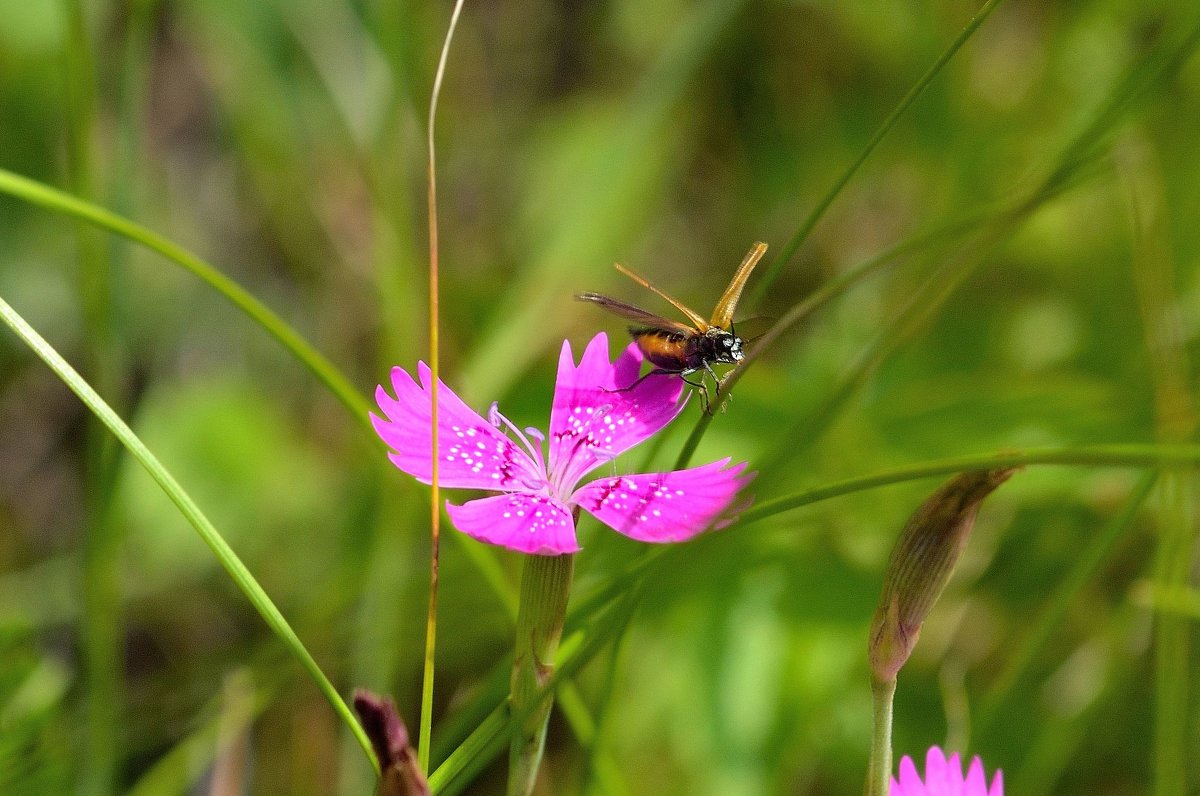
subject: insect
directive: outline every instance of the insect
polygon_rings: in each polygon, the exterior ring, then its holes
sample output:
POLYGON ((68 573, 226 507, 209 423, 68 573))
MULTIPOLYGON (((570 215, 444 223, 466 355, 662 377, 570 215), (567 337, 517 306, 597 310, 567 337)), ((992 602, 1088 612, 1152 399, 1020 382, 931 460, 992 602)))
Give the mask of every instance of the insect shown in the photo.
POLYGON ((679 374, 687 384, 702 388, 704 411, 708 411, 708 389, 702 375, 699 383, 686 379, 689 374, 704 371, 711 376, 719 393, 721 383, 712 368, 713 364, 735 364, 743 360, 745 342, 735 331, 732 318, 747 279, 768 248, 766 243, 756 242, 744 258, 714 309, 708 321, 640 276, 618 263, 614 264, 618 271, 666 300, 688 318, 692 325, 673 321, 614 298, 591 292, 576 293, 575 299, 595 303, 615 314, 639 323, 629 329, 632 338, 654 368, 624 390, 631 389, 644 379, 656 374, 679 374))

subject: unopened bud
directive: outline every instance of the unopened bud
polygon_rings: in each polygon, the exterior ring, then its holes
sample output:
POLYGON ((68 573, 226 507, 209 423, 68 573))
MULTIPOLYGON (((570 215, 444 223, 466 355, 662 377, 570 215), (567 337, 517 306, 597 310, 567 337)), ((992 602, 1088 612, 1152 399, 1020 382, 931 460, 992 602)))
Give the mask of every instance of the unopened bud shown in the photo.
POLYGON ((360 718, 361 723, 373 747, 380 766, 380 779, 377 793, 381 796, 429 796, 430 789, 418 763, 415 751, 410 746, 408 731, 391 697, 381 697, 359 688, 354 695, 354 707, 360 718))
POLYGON ((926 500, 909 519, 888 560, 880 602, 871 624, 869 654, 873 675, 879 683, 892 681, 915 647, 923 623, 948 582, 965 546, 982 501, 1015 472, 1017 468, 1004 468, 962 473, 945 484, 926 500))

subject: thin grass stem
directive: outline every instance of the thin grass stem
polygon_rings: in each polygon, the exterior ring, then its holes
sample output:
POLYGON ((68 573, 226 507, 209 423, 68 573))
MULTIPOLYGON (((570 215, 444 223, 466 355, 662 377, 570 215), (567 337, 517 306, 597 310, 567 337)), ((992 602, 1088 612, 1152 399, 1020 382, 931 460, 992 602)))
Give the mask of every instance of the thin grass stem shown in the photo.
POLYGON ((433 700, 440 554, 440 522, 441 516, 439 470, 438 396, 440 373, 439 340, 439 249, 435 135, 437 106, 451 45, 463 5, 463 0, 456 0, 440 55, 431 92, 427 133, 428 172, 429 288, 429 301, 428 305, 431 384, 430 390, 431 410, 431 460, 432 464, 430 504, 431 537, 429 594, 427 615, 418 746, 418 764, 422 773, 428 773, 433 700))
POLYGON ((1119 444, 1009 451, 931 461, 846 480, 763 502, 744 513, 739 521, 744 524, 768 518, 788 510, 869 489, 925 478, 973 470, 1042 465, 1152 469, 1165 465, 1194 468, 1200 465, 1200 445, 1119 444))

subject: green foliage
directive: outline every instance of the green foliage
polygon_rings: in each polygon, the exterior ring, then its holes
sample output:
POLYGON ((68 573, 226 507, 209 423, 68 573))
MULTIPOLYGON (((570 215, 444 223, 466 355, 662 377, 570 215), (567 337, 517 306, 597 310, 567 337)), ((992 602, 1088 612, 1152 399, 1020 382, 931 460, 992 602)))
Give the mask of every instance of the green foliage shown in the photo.
MULTIPOLYGON (((709 306, 752 240, 772 243, 741 311, 787 321, 736 383, 731 403, 710 422, 692 406, 657 449, 629 454, 618 468, 732 456, 759 470, 754 505, 741 523, 681 547, 650 551, 584 523, 543 770, 555 793, 860 793, 872 715, 865 639, 888 553, 905 519, 947 474, 978 466, 1028 465, 986 503, 961 563, 898 680, 896 757, 946 743, 1004 770, 1012 793, 1188 793, 1200 786, 1191 615, 1170 606, 1194 604, 1196 360, 1200 330, 1200 67, 1194 2, 1059 4, 615 2, 467 4, 448 66, 439 119, 443 378, 479 409, 498 399, 517 423, 544 426, 558 347, 622 325, 570 297, 583 289, 654 303, 609 268, 619 259, 694 307, 709 306)), ((0 3, 0 295, 65 357, 131 428, 117 433, 158 463, 154 485, 16 336, 0 337, 0 793, 185 792, 226 771, 259 793, 366 793, 373 776, 340 703, 358 685, 393 694, 411 728, 416 728, 428 558, 428 493, 393 471, 366 423, 374 385, 426 355, 423 115, 449 6, 362 2, 144 3, 0 3)), ((443 792, 495 792, 511 725, 505 712, 519 562, 446 530, 443 550, 433 784, 443 792)))

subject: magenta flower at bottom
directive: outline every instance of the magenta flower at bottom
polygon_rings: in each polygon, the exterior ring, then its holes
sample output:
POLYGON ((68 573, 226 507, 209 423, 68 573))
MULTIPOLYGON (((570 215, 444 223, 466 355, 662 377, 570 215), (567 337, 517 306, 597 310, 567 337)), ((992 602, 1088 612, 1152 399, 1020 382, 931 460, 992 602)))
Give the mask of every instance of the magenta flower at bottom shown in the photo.
MULTIPOLYGON (((607 337, 602 333, 591 340, 576 367, 567 341, 562 346, 550 420, 548 452, 542 453, 547 438, 535 428, 519 429, 493 406, 486 421, 440 381, 438 391, 439 464, 438 479, 440 487, 488 490, 500 494, 446 507, 453 526, 479 540, 529 554, 554 555, 577 552, 574 512, 579 507, 625 536, 648 542, 685 541, 721 521, 749 476, 743 476, 744 463, 727 468, 729 458, 683 471, 603 477, 578 487, 580 480, 593 470, 655 434, 672 421, 683 408, 681 379, 660 374, 637 381, 643 355, 632 344, 613 362, 609 362, 607 337), (520 443, 503 433, 506 427, 520 443)), ((398 468, 424 483, 432 483, 430 372, 423 362, 418 364, 419 385, 401 367, 391 370, 394 397, 380 385, 375 398, 384 416, 370 415, 375 429, 391 450, 389 457, 398 468)))
POLYGON ((1003 796, 1003 780, 1001 771, 996 771, 989 789, 987 784, 981 759, 977 756, 973 759, 967 774, 964 779, 959 753, 955 753, 947 760, 942 750, 936 746, 929 748, 926 758, 925 777, 923 782, 917 771, 912 759, 907 755, 902 758, 899 768, 899 780, 892 778, 888 796, 1003 796))

